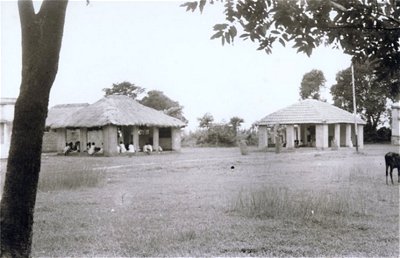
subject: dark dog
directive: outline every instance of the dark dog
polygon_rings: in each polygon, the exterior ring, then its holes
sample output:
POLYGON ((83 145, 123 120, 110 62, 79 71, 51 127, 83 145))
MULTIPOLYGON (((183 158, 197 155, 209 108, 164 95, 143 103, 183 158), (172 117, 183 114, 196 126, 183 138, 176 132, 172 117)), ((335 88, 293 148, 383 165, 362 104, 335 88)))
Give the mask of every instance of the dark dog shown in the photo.
POLYGON ((388 168, 390 168, 390 176, 392 184, 393 184, 393 180, 392 173, 394 168, 397 168, 398 172, 398 181, 400 184, 400 155, 397 153, 390 152, 385 155, 386 173, 386 184, 388 184, 388 168))

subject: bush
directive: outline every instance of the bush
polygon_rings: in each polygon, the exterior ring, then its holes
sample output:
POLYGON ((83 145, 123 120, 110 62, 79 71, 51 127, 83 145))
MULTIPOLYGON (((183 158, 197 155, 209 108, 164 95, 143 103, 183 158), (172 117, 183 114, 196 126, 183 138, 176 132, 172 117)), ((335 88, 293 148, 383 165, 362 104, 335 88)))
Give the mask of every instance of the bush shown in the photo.
POLYGON ((391 140, 391 129, 387 127, 382 127, 379 129, 378 130, 370 129, 367 127, 366 126, 364 136, 365 142, 370 142, 374 143, 377 142, 390 142, 391 140))
POLYGON ((381 128, 377 130, 376 136, 378 137, 375 139, 379 142, 390 142, 391 140, 391 129, 387 127, 381 127, 381 128))

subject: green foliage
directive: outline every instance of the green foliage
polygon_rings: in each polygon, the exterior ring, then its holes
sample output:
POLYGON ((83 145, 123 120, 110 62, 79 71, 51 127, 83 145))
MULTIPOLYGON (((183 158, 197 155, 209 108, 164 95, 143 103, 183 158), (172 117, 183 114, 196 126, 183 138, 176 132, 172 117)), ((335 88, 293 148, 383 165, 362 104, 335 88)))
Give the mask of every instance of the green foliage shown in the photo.
MULTIPOLYGON (((271 53, 273 45, 278 42, 285 47, 288 43, 299 52, 306 53, 309 57, 315 48, 321 45, 330 45, 335 48, 341 48, 343 52, 352 56, 354 61, 374 60, 374 67, 379 68, 373 71, 381 78, 393 78, 393 83, 384 88, 394 96, 400 92, 400 79, 394 75, 400 68, 400 3, 395 1, 355 0, 351 1, 345 0, 310 0, 306 1, 282 0, 253 1, 249 0, 235 1, 225 1, 224 8, 225 22, 215 25, 212 39, 220 38, 222 43, 233 43, 234 39, 238 34, 244 40, 248 39, 259 44, 258 50, 263 50, 267 53, 271 53), (242 29, 239 33, 237 28, 242 29)), ((193 1, 181 5, 194 12, 198 6, 202 13, 206 1, 193 1)), ((214 0, 208 2, 213 5, 214 0)))
POLYGON ((123 81, 125 82, 113 84, 111 88, 104 88, 103 91, 105 92, 105 96, 114 95, 124 95, 134 98, 132 99, 136 99, 139 95, 145 91, 145 89, 127 81, 123 81))
POLYGON ((391 140, 391 129, 387 127, 382 127, 377 130, 377 131, 375 139, 378 142, 390 142, 391 140))
POLYGON ((214 120, 213 116, 209 113, 207 113, 202 116, 204 117, 198 118, 197 119, 199 122, 199 127, 202 128, 209 128, 212 123, 214 120))
POLYGON ((245 141, 248 145, 252 145, 257 144, 257 135, 253 127, 248 130, 239 130, 240 125, 245 121, 241 118, 236 116, 232 117, 228 123, 225 122, 221 123, 213 123, 214 119, 210 113, 205 113, 202 118, 198 118, 200 131, 198 130, 184 137, 183 143, 188 145, 193 146, 195 141, 195 145, 206 146, 236 146, 239 140, 245 141))
POLYGON ((142 104, 149 107, 162 111, 168 115, 177 118, 186 123, 188 123, 188 120, 184 117, 183 112, 183 106, 182 106, 178 103, 180 102, 174 101, 167 96, 161 91, 156 90, 152 90, 147 93, 147 96, 143 97, 143 99, 139 101, 142 104))
POLYGON ((301 84, 300 91, 300 95, 301 99, 306 99, 310 97, 314 99, 321 100, 320 91, 320 87, 324 87, 326 80, 324 75, 322 71, 320 70, 313 69, 313 70, 305 74, 304 75, 301 84))
POLYGON ((244 121, 245 120, 239 117, 235 116, 231 118, 229 124, 232 126, 234 134, 237 135, 238 128, 239 128, 244 121))
MULTIPOLYGON (((391 96, 385 89, 388 82, 380 80, 372 71, 372 67, 368 62, 363 64, 354 65, 355 81, 356 103, 357 104, 356 109, 367 122, 365 129, 366 140, 372 139, 376 132, 377 128, 382 122, 384 117, 387 116, 386 111, 387 98, 391 96)), ((336 84, 331 87, 331 92, 334 101, 334 105, 353 113, 352 73, 351 75, 351 68, 346 69, 341 71, 336 76, 336 84)))

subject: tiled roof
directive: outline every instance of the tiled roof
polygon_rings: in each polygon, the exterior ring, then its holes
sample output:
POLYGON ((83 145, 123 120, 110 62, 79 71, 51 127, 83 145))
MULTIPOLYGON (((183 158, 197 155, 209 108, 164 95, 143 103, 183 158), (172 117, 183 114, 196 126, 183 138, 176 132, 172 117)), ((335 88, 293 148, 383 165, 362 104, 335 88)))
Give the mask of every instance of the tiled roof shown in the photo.
MULTIPOLYGON (((332 105, 328 103, 312 99, 306 99, 290 106, 279 110, 268 115, 256 123, 259 125, 289 124, 325 124, 348 123, 354 123, 354 115, 349 112, 332 105)), ((366 122, 357 116, 357 124, 366 124, 366 122)))

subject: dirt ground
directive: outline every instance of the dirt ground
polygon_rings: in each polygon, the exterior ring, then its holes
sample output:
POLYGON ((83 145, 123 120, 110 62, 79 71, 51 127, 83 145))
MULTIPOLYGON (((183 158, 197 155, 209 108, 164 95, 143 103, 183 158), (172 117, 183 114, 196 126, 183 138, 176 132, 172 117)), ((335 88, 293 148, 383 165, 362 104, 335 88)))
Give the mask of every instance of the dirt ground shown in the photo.
MULTIPOLYGON (((71 157, 44 155, 42 161, 42 173, 54 173, 85 167, 106 175, 103 183, 96 187, 86 187, 74 190, 40 191, 37 197, 32 254, 37 257, 46 256, 247 256, 399 256, 399 185, 397 181, 397 169, 394 175, 395 185, 385 185, 384 154, 389 151, 399 151, 398 147, 387 145, 367 145, 359 154, 352 149, 316 151, 311 149, 300 149, 282 153, 250 151, 249 155, 241 155, 238 148, 184 148, 181 153, 167 153, 126 157, 71 157), (285 189, 294 201, 299 196, 308 195, 316 197, 326 194, 346 199, 348 194, 350 199, 362 203, 363 214, 352 212, 345 216, 338 214, 327 215, 326 219, 298 218, 289 212, 280 217, 252 216, 235 210, 235 204, 241 194, 262 191, 266 189, 285 189)), ((318 207, 312 208, 313 213, 318 207)))

